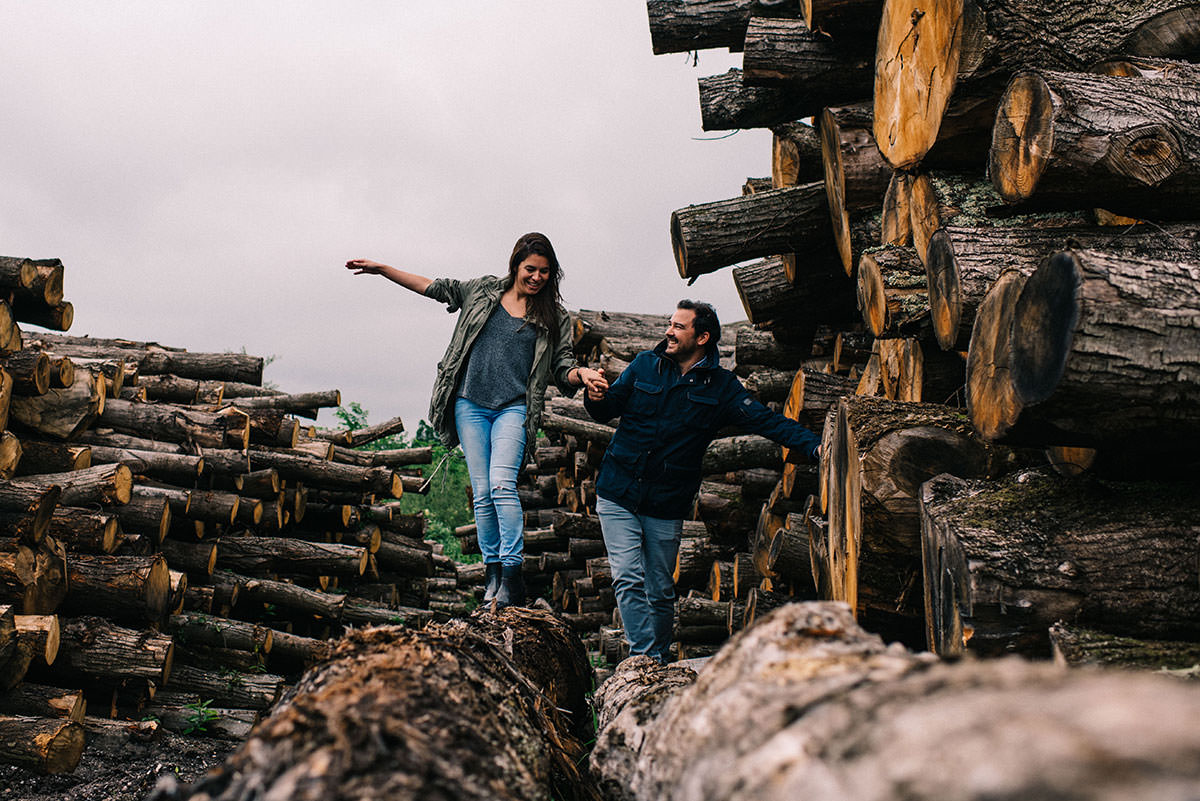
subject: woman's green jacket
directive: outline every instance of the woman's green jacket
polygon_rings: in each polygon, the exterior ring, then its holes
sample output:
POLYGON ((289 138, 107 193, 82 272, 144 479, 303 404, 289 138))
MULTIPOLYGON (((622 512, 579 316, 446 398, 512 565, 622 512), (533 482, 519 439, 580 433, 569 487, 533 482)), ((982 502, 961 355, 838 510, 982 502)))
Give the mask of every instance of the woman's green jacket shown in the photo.
MULTIPOLYGON (((454 416, 456 396, 472 345, 511 282, 507 277, 485 276, 467 281, 445 278, 434 280, 423 294, 447 304, 449 313, 461 310, 450 342, 442 359, 438 364, 428 420, 446 447, 459 445, 454 416)), ((559 306, 557 338, 544 327, 538 326, 532 366, 526 390, 525 459, 531 458, 545 403, 546 388, 551 379, 566 396, 571 397, 577 388, 568 383, 568 371, 577 365, 572 349, 572 329, 569 314, 559 306)))

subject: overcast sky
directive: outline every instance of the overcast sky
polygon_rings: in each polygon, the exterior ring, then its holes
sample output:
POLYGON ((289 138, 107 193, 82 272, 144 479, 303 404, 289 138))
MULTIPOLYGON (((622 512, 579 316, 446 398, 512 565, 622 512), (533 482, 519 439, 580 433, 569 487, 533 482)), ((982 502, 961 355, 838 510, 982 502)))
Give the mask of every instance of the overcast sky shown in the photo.
POLYGON ((738 195, 745 177, 770 175, 770 138, 766 131, 746 131, 718 141, 700 130, 696 80, 740 64, 740 55, 704 50, 696 67, 683 54, 652 56, 644 1, 638 0, 472 0, 456 3, 370 2, 47 2, 4 3, 0 16, 5 41, 0 99, 5 116, 0 203, 0 255, 64 260, 66 298, 75 304, 74 334, 149 340, 200 351, 240 350, 277 357, 265 376, 287 392, 341 388, 344 402, 359 401, 375 423, 399 413, 412 431, 426 412, 435 369, 454 323, 442 307, 374 276, 353 276, 342 266, 348 258, 369 257, 432 277, 502 274, 516 237, 540 230, 552 239, 567 276, 562 289, 568 307, 667 313, 683 295, 710 300, 726 322, 744 317, 728 271, 704 277, 689 289, 678 277, 669 245, 669 215, 674 208, 738 195))

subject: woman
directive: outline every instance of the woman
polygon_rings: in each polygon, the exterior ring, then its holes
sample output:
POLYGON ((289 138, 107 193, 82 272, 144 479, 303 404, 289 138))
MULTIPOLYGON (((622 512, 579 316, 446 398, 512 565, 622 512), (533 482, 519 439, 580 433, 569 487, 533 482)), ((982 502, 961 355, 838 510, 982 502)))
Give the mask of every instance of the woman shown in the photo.
POLYGON ((540 233, 528 233, 518 240, 510 257, 507 277, 485 276, 473 280, 431 279, 366 259, 350 260, 345 266, 356 274, 381 275, 408 289, 447 304, 451 312, 461 309, 452 338, 438 369, 428 420, 448 448, 461 443, 471 481, 478 540, 484 558, 486 579, 485 602, 496 601, 496 607, 524 604, 523 561, 523 515, 515 483, 526 453, 531 454, 543 409, 546 388, 551 379, 568 397, 584 384, 599 391, 608 385, 599 371, 577 366, 573 356, 570 319, 562 305, 559 289, 562 273, 550 241, 540 233))

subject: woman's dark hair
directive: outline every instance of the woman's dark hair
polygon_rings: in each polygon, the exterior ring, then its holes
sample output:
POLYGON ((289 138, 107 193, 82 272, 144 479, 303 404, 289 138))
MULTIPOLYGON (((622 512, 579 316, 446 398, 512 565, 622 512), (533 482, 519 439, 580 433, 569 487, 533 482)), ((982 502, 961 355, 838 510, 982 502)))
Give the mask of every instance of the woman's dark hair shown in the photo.
POLYGON ((562 300, 559 287, 563 274, 551 242, 543 233, 531 232, 520 237, 515 244, 509 263, 509 285, 516 281, 518 268, 523 261, 531 255, 540 255, 547 259, 550 269, 549 278, 540 291, 527 299, 527 316, 538 325, 547 329, 551 335, 552 341, 556 341, 558 334, 558 310, 562 304, 562 300))
POLYGON ((678 301, 677 308, 694 312, 693 328, 698 336, 703 333, 709 333, 709 339, 705 346, 710 349, 716 349, 721 337, 721 329, 717 314, 713 306, 707 303, 686 299, 678 301))

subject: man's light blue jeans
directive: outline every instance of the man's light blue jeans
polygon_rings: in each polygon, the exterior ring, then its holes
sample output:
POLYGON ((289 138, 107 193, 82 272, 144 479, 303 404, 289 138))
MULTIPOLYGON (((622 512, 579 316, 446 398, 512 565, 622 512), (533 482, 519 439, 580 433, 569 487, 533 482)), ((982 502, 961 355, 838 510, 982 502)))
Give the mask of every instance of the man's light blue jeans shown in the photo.
POLYGON ((682 529, 682 520, 663 519, 636 514, 601 496, 596 504, 613 579, 614 592, 631 655, 645 654, 664 664, 669 661, 669 650, 672 639, 675 597, 673 575, 682 529))
POLYGON ((523 514, 517 490, 517 479, 524 456, 526 405, 521 401, 498 410, 488 409, 463 398, 458 398, 455 405, 455 419, 458 436, 465 456, 473 494, 473 505, 479 546, 485 563, 501 562, 505 565, 520 565, 523 561, 523 514))

